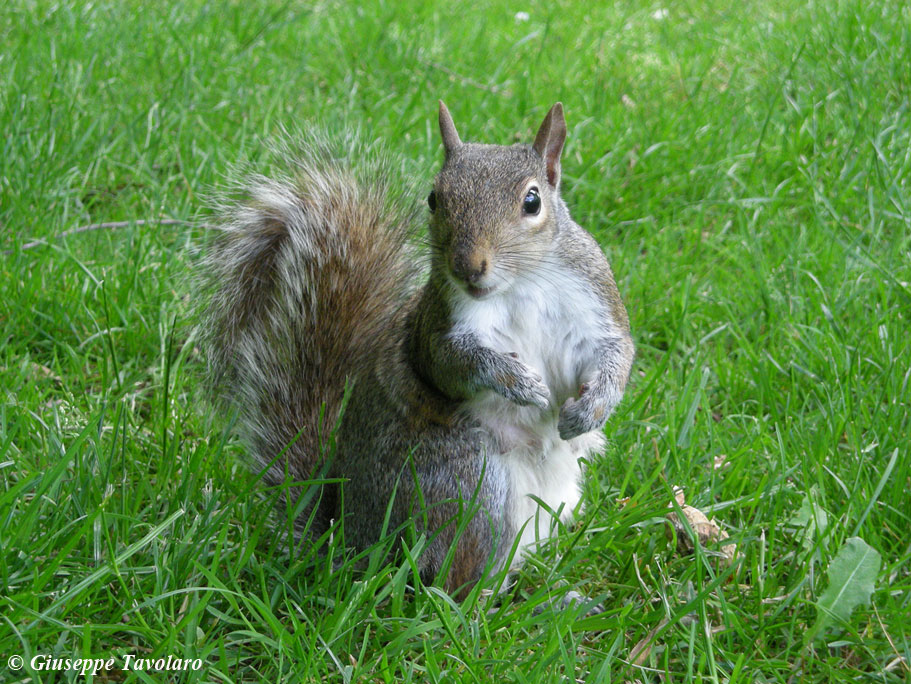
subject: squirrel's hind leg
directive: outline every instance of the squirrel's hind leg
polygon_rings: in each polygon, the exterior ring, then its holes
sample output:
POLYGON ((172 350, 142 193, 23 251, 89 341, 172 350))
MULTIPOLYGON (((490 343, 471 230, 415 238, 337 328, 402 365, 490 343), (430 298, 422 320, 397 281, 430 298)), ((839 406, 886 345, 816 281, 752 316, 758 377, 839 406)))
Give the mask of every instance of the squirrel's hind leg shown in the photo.
POLYGON ((420 496, 414 498, 411 513, 414 520, 428 533, 429 543, 420 561, 422 582, 429 584, 441 578, 444 589, 459 600, 463 599, 477 583, 501 571, 509 563, 516 531, 508 503, 510 494, 502 484, 505 480, 501 473, 490 472, 501 466, 491 460, 485 466, 476 458, 450 458, 446 468, 434 468, 429 471, 417 472, 420 496))

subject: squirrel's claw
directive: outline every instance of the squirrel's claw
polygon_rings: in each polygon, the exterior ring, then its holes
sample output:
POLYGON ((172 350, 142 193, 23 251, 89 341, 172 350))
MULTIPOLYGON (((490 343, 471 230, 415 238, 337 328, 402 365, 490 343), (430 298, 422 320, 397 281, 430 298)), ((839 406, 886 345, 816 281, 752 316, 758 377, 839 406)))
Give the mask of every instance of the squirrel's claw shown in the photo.
POLYGON ((522 376, 517 376, 517 381, 513 389, 511 399, 516 403, 527 406, 533 405, 545 411, 550 406, 550 390, 544 383, 540 375, 526 366, 529 372, 522 376))
POLYGON ((571 397, 566 400, 561 409, 558 422, 558 429, 560 436, 563 440, 568 440, 583 434, 603 427, 609 414, 604 401, 595 392, 585 391, 579 399, 571 397))
POLYGON ((588 598, 576 591, 570 590, 564 594, 559 598, 535 606, 533 610, 534 615, 541 615, 546 609, 557 610, 585 609, 581 616, 589 617, 603 613, 605 609, 599 604, 588 598))
POLYGON ((545 411, 550 405, 550 391, 539 373, 529 366, 518 360, 515 354, 511 353, 506 355, 508 362, 508 370, 498 384, 497 391, 508 399, 522 406, 536 406, 545 411))
POLYGON ((531 401, 529 401, 527 405, 533 405, 545 411, 550 405, 550 392, 547 386, 542 381, 538 380, 532 387, 532 390, 530 396, 531 401))

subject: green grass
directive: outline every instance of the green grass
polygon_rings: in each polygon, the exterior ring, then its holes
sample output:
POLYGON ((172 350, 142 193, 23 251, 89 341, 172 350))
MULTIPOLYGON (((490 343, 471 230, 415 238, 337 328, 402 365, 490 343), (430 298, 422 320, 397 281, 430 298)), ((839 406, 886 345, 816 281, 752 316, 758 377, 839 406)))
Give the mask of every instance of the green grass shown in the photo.
POLYGON ((904 2, 697 2, 657 4, 625 3, 278 3, 87 3, 10 1, 0 8, 0 481, 0 681, 71 681, 74 677, 5 668, 8 656, 201 658, 202 670, 181 675, 113 672, 94 681, 512 681, 911 682, 911 69, 911 8, 904 2), (467 140, 528 140, 554 100, 565 102, 570 132, 563 163, 565 195, 577 220, 593 232, 609 254, 631 317, 639 352, 628 396, 608 425, 609 449, 591 466, 582 521, 529 564, 499 605, 477 594, 459 605, 432 588, 411 593, 411 564, 375 561, 370 574, 358 574, 335 544, 331 560, 282 543, 268 519, 275 496, 245 470, 227 418, 212 411, 202 388, 203 362, 192 335, 195 299, 189 284, 206 231, 188 224, 158 225, 157 218, 205 221, 204 197, 239 157, 260 157, 263 137, 302 122, 358 127, 365 138, 402 156, 402 173, 429 181, 441 158, 434 109, 442 96, 467 140), (813 644, 805 644, 832 557, 849 537, 860 536, 884 558, 870 604, 813 644), (742 555, 728 568, 704 551, 682 556, 665 536, 673 485, 727 530, 742 555), (604 600, 605 613, 589 618, 532 609, 569 586, 604 600), (105 221, 126 221, 125 227, 60 236, 75 227, 105 221), (801 507, 816 513, 814 526, 793 521, 801 507))

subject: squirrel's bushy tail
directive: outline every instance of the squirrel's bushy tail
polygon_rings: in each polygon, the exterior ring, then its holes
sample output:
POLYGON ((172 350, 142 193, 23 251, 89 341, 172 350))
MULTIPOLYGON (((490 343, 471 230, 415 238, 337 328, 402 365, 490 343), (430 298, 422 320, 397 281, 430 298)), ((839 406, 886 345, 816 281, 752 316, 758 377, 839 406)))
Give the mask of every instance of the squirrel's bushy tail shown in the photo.
POLYGON ((269 484, 310 479, 318 472, 328 439, 337 421, 346 384, 369 360, 369 352, 387 331, 394 313, 410 295, 408 283, 415 283, 416 262, 412 237, 417 211, 415 203, 396 199, 388 162, 364 162, 364 152, 348 142, 341 158, 325 144, 314 141, 286 143, 276 150, 283 169, 269 177, 248 174, 216 202, 221 232, 208 251, 204 269, 210 295, 202 322, 211 378, 222 396, 239 410, 239 421, 252 456, 264 473, 269 484), (344 157, 359 159, 358 172, 347 167, 344 157))

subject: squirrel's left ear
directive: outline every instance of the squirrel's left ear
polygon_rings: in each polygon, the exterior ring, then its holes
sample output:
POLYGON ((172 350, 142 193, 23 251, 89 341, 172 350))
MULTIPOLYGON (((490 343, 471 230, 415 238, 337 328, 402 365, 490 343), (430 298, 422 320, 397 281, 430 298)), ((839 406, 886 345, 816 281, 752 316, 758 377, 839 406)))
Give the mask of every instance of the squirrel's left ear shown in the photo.
POLYGON ((461 141, 450 113, 445 104, 440 99, 439 104, 439 125, 446 156, 448 157, 453 151, 461 145, 461 141))
POLYGON ((535 138, 533 148, 545 161, 547 173, 547 180, 552 187, 557 187, 560 179, 560 158, 567 132, 562 104, 558 101, 550 110, 544 120, 535 138))

